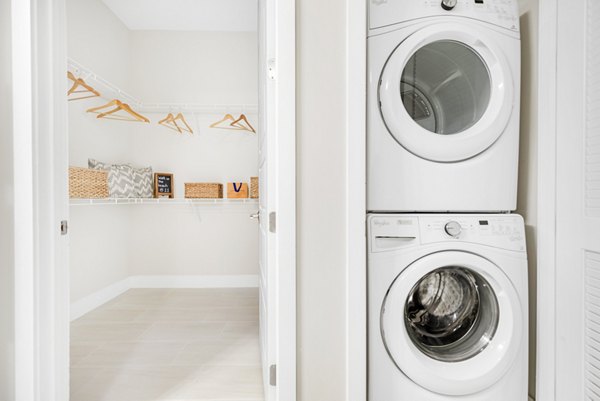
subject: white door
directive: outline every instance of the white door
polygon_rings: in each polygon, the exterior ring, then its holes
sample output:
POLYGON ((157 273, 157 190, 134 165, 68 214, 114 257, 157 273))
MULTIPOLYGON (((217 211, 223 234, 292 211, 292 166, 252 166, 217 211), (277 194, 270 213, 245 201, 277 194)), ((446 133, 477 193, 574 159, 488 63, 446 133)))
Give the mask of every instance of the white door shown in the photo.
POLYGON ((596 0, 557 1, 558 29, 557 56, 556 126, 557 130, 556 147, 557 169, 556 188, 556 355, 555 400, 600 400, 600 54, 600 3, 596 0))
POLYGON ((294 82, 294 46, 290 46, 294 39, 294 1, 259 0, 259 111, 260 115, 259 140, 259 185, 260 189, 259 214, 260 316, 260 333, 265 399, 269 401, 295 401, 295 124, 294 82))
POLYGON ((510 118, 513 102, 514 83, 509 66, 501 50, 492 39, 467 25, 452 23, 428 25, 412 34, 393 51, 382 72, 379 87, 379 100, 382 116, 389 131, 398 143, 417 156, 433 161, 450 162, 468 159, 481 153, 494 143, 504 131, 510 118))
MULTIPOLYGON (((265 396, 266 400, 272 399, 270 384, 270 367, 274 362, 276 354, 273 342, 268 340, 275 338, 273 311, 274 303, 268 301, 274 298, 274 283, 269 281, 269 268, 274 272, 273 238, 269 233, 268 221, 269 207, 274 205, 274 196, 270 191, 272 183, 268 179, 274 175, 267 170, 272 166, 267 162, 268 158, 269 148, 273 141, 269 140, 268 133, 272 130, 273 122, 273 115, 267 112, 268 103, 273 101, 273 82, 267 76, 267 56, 273 53, 272 44, 268 39, 266 24, 259 23, 259 122, 258 136, 259 150, 259 183, 260 189, 258 214, 253 217, 258 219, 259 227, 259 264, 260 272, 259 277, 260 295, 259 299, 260 333, 260 344, 265 396)), ((259 19, 267 21, 267 0, 259 1, 259 19)))

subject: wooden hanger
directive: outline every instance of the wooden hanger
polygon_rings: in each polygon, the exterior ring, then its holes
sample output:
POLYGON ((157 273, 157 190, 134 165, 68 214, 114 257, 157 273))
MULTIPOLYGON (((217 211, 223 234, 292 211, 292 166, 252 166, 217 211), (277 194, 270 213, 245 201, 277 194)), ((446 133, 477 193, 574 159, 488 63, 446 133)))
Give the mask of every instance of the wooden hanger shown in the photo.
POLYGON ((187 122, 184 117, 182 113, 178 113, 175 117, 171 112, 165 118, 157 123, 171 129, 178 131, 179 133, 183 133, 183 131, 189 132, 189 133, 193 134, 193 130, 187 122), (176 122, 180 120, 183 126, 178 126, 180 125, 176 122))
POLYGON ((234 121, 229 125, 234 126, 239 126, 243 128, 245 130, 253 133, 257 133, 256 132, 254 128, 247 119, 245 115, 241 114, 239 118, 234 121), (248 126, 245 126, 239 123, 242 121, 248 126))
POLYGON ((105 105, 88 109, 87 112, 96 113, 98 114, 97 118, 102 118, 126 121, 143 122, 149 123, 150 121, 145 117, 131 109, 130 105, 123 103, 117 99, 113 99, 105 105), (125 111, 129 116, 118 115, 113 114, 119 111, 125 111), (115 107, 111 110, 106 111, 104 112, 99 112, 100 110, 105 109, 112 106, 115 107))
POLYGON ((68 98, 68 101, 80 100, 95 97, 102 96, 99 92, 89 85, 81 78, 77 78, 71 71, 67 71, 67 78, 73 82, 72 87, 68 90, 67 96, 74 94, 89 94, 70 98, 68 98), (81 87, 84 89, 77 89, 81 87))
POLYGON ((182 133, 181 129, 174 120, 175 118, 172 113, 169 113, 166 117, 158 122, 159 125, 162 125, 168 128, 176 131, 180 133, 182 133))
POLYGON ((185 119, 182 113, 178 113, 173 120, 173 121, 177 127, 180 131, 186 131, 190 133, 190 134, 194 134, 192 129, 185 119), (183 123, 184 127, 180 127, 177 123, 177 121, 181 121, 183 123))
POLYGON ((230 114, 226 114, 222 119, 214 123, 209 126, 211 128, 215 128, 233 130, 244 130, 246 129, 242 126, 238 124, 234 124, 234 123, 236 119, 230 114), (220 125, 228 121, 231 121, 231 123, 227 125, 223 126, 220 125))

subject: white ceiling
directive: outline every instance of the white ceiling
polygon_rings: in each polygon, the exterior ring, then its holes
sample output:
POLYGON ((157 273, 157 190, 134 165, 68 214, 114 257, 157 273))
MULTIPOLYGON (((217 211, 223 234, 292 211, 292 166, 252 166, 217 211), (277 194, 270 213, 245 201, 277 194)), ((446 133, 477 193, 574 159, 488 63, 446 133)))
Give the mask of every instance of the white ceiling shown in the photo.
POLYGON ((166 30, 189 31, 257 31, 257 0, 102 0, 124 24, 131 30, 166 30))

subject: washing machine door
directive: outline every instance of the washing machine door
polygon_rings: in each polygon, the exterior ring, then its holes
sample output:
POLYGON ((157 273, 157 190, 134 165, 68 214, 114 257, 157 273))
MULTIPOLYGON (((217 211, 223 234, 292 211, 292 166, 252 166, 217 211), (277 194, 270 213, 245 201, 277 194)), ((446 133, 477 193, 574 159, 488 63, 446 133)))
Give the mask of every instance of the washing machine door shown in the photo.
POLYGON ((419 157, 436 162, 456 162, 471 158, 485 151, 501 136, 508 124, 514 104, 514 86, 510 68, 503 53, 493 40, 485 34, 485 30, 476 30, 467 25, 444 23, 427 26, 418 30, 398 45, 389 58, 383 69, 379 85, 379 103, 382 117, 390 133, 400 145, 419 157))
POLYGON ((467 395, 482 391, 500 380, 512 366, 521 344, 523 331, 523 314, 518 296, 512 284, 499 267, 483 257, 460 251, 445 251, 428 255, 414 262, 401 273, 392 284, 384 300, 381 311, 381 334, 387 351, 397 368, 417 384, 430 391, 446 395, 467 395))

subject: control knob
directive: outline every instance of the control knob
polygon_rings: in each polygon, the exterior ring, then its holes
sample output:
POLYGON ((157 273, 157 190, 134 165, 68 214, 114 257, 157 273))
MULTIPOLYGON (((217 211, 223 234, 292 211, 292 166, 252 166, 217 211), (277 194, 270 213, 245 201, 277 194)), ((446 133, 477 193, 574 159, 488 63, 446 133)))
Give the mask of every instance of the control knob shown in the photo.
POLYGON ((453 9, 454 9, 457 4, 457 0, 442 0, 441 5, 443 9, 449 11, 453 9))
POLYGON ((444 228, 446 233, 450 236, 456 238, 461 234, 462 228, 460 224, 455 221, 451 221, 447 223, 446 224, 444 228))

